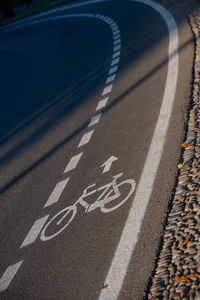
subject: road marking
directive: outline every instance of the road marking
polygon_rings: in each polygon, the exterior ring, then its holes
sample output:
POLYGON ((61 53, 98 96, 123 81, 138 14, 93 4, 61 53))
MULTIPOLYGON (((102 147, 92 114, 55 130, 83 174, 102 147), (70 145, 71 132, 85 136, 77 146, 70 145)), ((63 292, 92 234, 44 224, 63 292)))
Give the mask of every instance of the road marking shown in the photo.
POLYGON ((120 39, 120 34, 114 36, 114 40, 120 39))
MULTIPOLYGON (((43 241, 47 241, 57 236, 63 232, 73 220, 77 213, 78 209, 80 205, 84 207, 85 213, 89 213, 97 209, 103 213, 108 213, 119 208, 122 205, 128 200, 129 200, 131 196, 135 190, 136 185, 135 180, 131 179, 126 179, 119 182, 119 178, 123 176, 123 172, 122 172, 114 176, 113 177, 112 181, 107 184, 97 188, 95 183, 90 185, 84 189, 82 194, 74 204, 69 206, 65 207, 57 213, 50 218, 43 228, 41 232, 40 239, 43 241), (98 197, 94 202, 89 204, 85 199, 93 194, 100 191, 102 191, 98 197), (57 225, 61 224, 63 222, 62 226, 52 234, 53 233, 47 231, 48 227, 53 223, 57 225), (125 184, 129 184, 129 190, 127 195, 127 191, 121 193, 118 187, 125 184), (113 203, 113 200, 118 198, 120 197, 120 201, 117 203, 113 203), (113 205, 108 205, 111 201, 113 205), (65 219, 65 222, 62 221, 65 219), (123 196, 122 198, 119 196, 123 196)), ((110 165, 115 158, 114 157, 110 159, 110 162, 106 162, 106 166, 108 164, 110 165)))
POLYGON ((115 39, 114 41, 114 45, 116 45, 120 43, 121 43, 121 39, 119 38, 120 39, 115 39))
POLYGON ((22 248, 33 243, 34 243, 38 236, 40 232, 47 220, 49 216, 50 215, 47 215, 35 221, 32 227, 28 233, 26 237, 20 247, 21 248, 22 248))
POLYGON ((82 136, 82 137, 79 143, 78 148, 88 143, 89 143, 90 140, 94 132, 94 130, 91 131, 86 133, 82 136))
POLYGON ((70 171, 74 169, 75 169, 78 164, 79 161, 83 154, 83 152, 80 153, 72 157, 67 166, 64 172, 65 173, 70 171))
MULTIPOLYGON (((51 14, 60 11, 66 10, 73 7, 76 7, 94 3, 102 2, 105 0, 96 0, 94 1, 90 1, 64 7, 58 9, 54 9, 50 11, 37 15, 4 27, 0 31, 7 32, 12 30, 19 29, 23 28, 29 25, 33 25, 46 22, 57 21, 67 18, 72 18, 83 17, 94 18, 102 20, 108 24, 113 34, 113 46, 117 45, 120 39, 120 32, 118 27, 115 21, 108 17, 103 16, 95 14, 72 14, 62 15, 36 20, 37 18, 51 14), (111 25, 114 29, 112 31, 111 25)), ((22 248, 33 243, 37 238, 45 223, 49 215, 48 215, 35 221, 35 222, 21 245, 20 248, 22 248)), ((57 202, 70 178, 67 178, 56 185, 53 191, 49 197, 44 207, 47 207, 57 202)), ((14 276, 21 264, 17 264, 8 268, 4 274, 0 282, 5 289, 9 286, 14 276), (15 274, 9 277, 10 281, 8 279, 6 285, 3 283, 5 278, 8 278, 7 274, 11 274, 15 274), (11 269, 15 271, 15 273, 10 271, 11 269)), ((64 172, 65 173, 75 169, 79 161, 83 154, 83 152, 72 157, 67 166, 64 172)), ((94 131, 94 130, 89 133, 84 134, 78 146, 79 147, 87 143, 90 139, 94 131)), ((98 123, 101 117, 102 113, 95 115, 91 118, 88 127, 92 126, 98 123)), ((106 97, 99 102, 96 108, 96 111, 105 107, 110 97, 106 97)), ((111 92, 113 85, 111 84, 105 87, 102 94, 104 95, 111 92)), ((108 77, 105 84, 109 83, 115 80, 116 74, 112 74, 114 75, 108 77)), ((112 59, 120 56, 120 50, 114 53, 116 48, 113 48, 113 52, 112 59)))
POLYGON ((99 122, 102 115, 102 113, 100 113, 98 114, 93 116, 90 121, 88 127, 90 127, 98 123, 99 122))
POLYGON ((116 51, 118 52, 114 53, 112 58, 114 59, 116 57, 120 56, 121 52, 120 51, 116 51))
POLYGON ((169 31, 169 57, 167 79, 162 103, 158 119, 151 143, 147 156, 138 187, 124 228, 117 248, 108 273, 104 283, 108 285, 101 293, 98 300, 114 300, 118 299, 127 271, 134 249, 138 239, 139 233, 141 228, 148 203, 150 198, 160 162, 163 149, 168 128, 174 102, 176 90, 178 71, 178 33, 176 23, 173 17, 164 7, 157 3, 150 0, 132 0, 134 1, 148 5, 157 11, 162 16, 166 23, 169 31), (162 118, 163 114, 165 114, 166 118, 162 118))
POLYGON ((111 92, 112 90, 113 85, 111 83, 110 85, 104 88, 102 95, 103 96, 111 92))
POLYGON ((118 68, 118 66, 116 66, 112 67, 109 71, 109 75, 110 75, 117 72, 118 68))
POLYGON ((111 66, 113 66, 119 63, 120 59, 119 57, 117 58, 113 60, 112 59, 111 66))
POLYGON ((113 52, 114 52, 120 49, 121 48, 121 44, 120 44, 116 46, 115 46, 113 50, 113 52))
POLYGON ((103 174, 109 171, 114 161, 118 160, 119 159, 114 156, 111 156, 107 161, 100 166, 100 167, 104 167, 103 171, 102 172, 103 174))
POLYGON ((119 34, 119 30, 118 29, 114 31, 113 30, 113 35, 115 35, 119 34))
POLYGON ((53 191, 49 197, 44 207, 46 208, 47 207, 57 202, 59 199, 68 182, 70 178, 69 177, 64 180, 59 182, 55 187, 53 191))
MULTIPOLYGON (((150 0, 138 0, 137 2, 143 3, 149 5, 162 15, 168 26, 170 35, 169 54, 169 60, 168 75, 163 102, 165 98, 169 97, 171 101, 162 105, 161 110, 166 104, 166 109, 170 110, 169 115, 164 127, 165 132, 162 132, 163 137, 161 140, 162 145, 155 144, 153 148, 154 137, 158 138, 156 134, 159 130, 157 125, 156 127, 145 165, 143 171, 139 185, 138 190, 142 191, 141 187, 147 188, 147 191, 144 189, 142 195, 141 201, 136 201, 139 197, 139 191, 137 194, 133 203, 138 203, 140 206, 143 199, 144 201, 142 207, 143 212, 139 216, 139 223, 134 224, 137 218, 133 219, 131 224, 130 217, 137 205, 132 207, 122 236, 119 245, 117 249, 109 272, 106 281, 109 281, 108 288, 102 291, 99 299, 117 299, 125 276, 126 272, 138 235, 143 220, 144 214, 152 189, 160 159, 165 139, 166 132, 167 130, 173 102, 175 92, 178 63, 178 53, 173 54, 173 50, 177 51, 177 46, 176 42, 178 42, 176 24, 174 20, 164 7, 150 0), (158 157, 158 162, 154 165, 155 154, 150 162, 147 160, 153 156, 151 156, 156 145, 160 150, 160 154, 158 157), (120 253, 123 247, 119 251, 120 245, 127 244, 127 254, 125 250, 124 252, 124 262, 120 253), (147 185, 144 185, 147 173, 150 177, 147 185), (129 228, 133 234, 130 235, 127 229, 129 220, 130 221, 129 228), (127 239, 123 240, 126 234, 127 232, 127 239), (171 85, 171 93, 169 88, 171 85), (115 268, 116 264, 118 265, 116 269, 115 268), (172 66, 174 63, 174 70, 172 66), (113 271, 115 269, 115 276, 113 271), (153 166, 153 169, 149 168, 153 166), (174 32, 174 38, 173 35, 173 30, 174 32)), ((56 9, 31 17, 28 20, 37 18, 46 15, 76 7, 94 3, 102 2, 102 0, 96 0, 94 1, 90 1, 56 9)), ((114 58, 121 54, 119 50, 118 52, 113 54, 113 58, 114 58)), ((118 34, 118 29, 113 32, 115 39, 118 34)), ((27 21, 20 21, 14 24, 26 22, 27 21)), ((15 25, 13 24, 9 26, 15 25)), ((2 30, 4 30, 5 26, 2 30)))
POLYGON ((116 74, 109 76, 106 81, 106 85, 107 84, 115 80, 116 74))
POLYGON ((105 107, 107 104, 109 97, 108 97, 104 99, 99 102, 96 108, 96 111, 101 109, 105 107))
POLYGON ((14 277, 20 267, 23 262, 23 260, 20 261, 15 264, 8 267, 4 273, 0 280, 0 292, 1 292, 7 289, 14 277))

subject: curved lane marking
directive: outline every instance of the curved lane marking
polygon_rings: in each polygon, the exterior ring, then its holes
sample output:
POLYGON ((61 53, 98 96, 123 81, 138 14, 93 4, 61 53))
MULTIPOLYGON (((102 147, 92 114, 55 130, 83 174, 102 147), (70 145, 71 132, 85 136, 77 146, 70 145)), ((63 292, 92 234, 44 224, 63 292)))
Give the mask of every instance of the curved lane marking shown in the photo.
MULTIPOLYGON (((120 56, 121 52, 119 50, 121 47, 121 39, 120 32, 118 26, 115 21, 108 17, 103 15, 97 14, 91 14, 71 14, 56 16, 38 20, 24 22, 15 26, 10 27, 3 30, 3 32, 7 32, 24 28, 31 25, 34 25, 52 21, 55 21, 68 18, 95 18, 104 22, 108 25, 111 30, 113 38, 113 51, 111 59, 111 62, 104 88, 101 96, 107 95, 107 97, 100 100, 96 108, 95 115, 91 117, 90 121, 88 123, 88 127, 93 127, 99 122, 103 112, 96 114, 96 111, 101 109, 105 107, 109 99, 108 93, 109 95, 112 90, 114 81, 117 73, 118 65, 120 61, 120 56), (110 75, 110 70, 112 70, 112 78, 110 75), (113 65, 115 65, 115 71, 113 71, 113 65)), ((42 228, 48 219, 49 215, 48 215, 36 220, 26 236, 20 247, 21 248, 25 247, 35 242, 42 228)), ((6 290, 9 286, 17 272, 21 266, 23 260, 13 265, 9 266, 5 271, 0 279, 0 292, 6 290)), ((69 177, 57 183, 45 204, 44 203, 44 208, 52 205, 56 203, 59 199, 66 186, 70 179, 69 177)), ((84 152, 80 152, 82 153, 75 154, 69 161, 63 173, 70 172, 76 168, 84 152)), ((77 146, 77 149, 89 143, 90 140, 95 130, 91 130, 88 132, 84 133, 77 146)))
MULTIPOLYGON (((178 32, 175 19, 173 17, 162 5, 150 0, 128 0, 131 1, 146 4, 154 9, 162 16, 165 21, 169 31, 169 58, 167 78, 164 95, 157 123, 142 173, 129 215, 123 231, 105 282, 109 286, 101 292, 99 300, 112 300, 117 299, 120 293, 133 252, 138 239, 139 234, 147 206, 150 198, 160 162, 171 115, 175 96, 178 73, 178 32)), ((107 0, 96 0, 94 1, 89 1, 55 9, 29 18, 24 21, 20 21, 4 28, 3 30, 10 28, 17 24, 22 24, 27 21, 39 18, 43 16, 69 9, 86 5, 103 2, 107 2, 107 0)), ((106 105, 108 98, 105 98, 98 103, 96 110, 98 110, 106 105)), ((119 38, 119 33, 117 29, 113 28, 114 29, 113 33, 119 38)), ((120 55, 120 51, 113 54, 113 59, 120 55)), ((108 83, 112 75, 107 78, 108 83)), ((36 23, 40 23, 39 19, 36 23)), ((116 77, 112 77, 113 81, 116 77)), ((59 17, 52 17, 55 19, 59 17)))
POLYGON ((151 0, 130 0, 133 1, 145 4, 156 10, 162 17, 165 21, 167 25, 169 33, 169 47, 168 51, 169 55, 168 70, 167 77, 163 99, 158 119, 151 143, 143 169, 136 193, 124 228, 107 276, 105 282, 107 288, 102 291, 99 297, 99 300, 116 300, 120 293, 128 268, 135 246, 136 245, 145 214, 153 188, 161 158, 172 112, 173 105, 175 97, 178 73, 178 32, 176 22, 172 15, 161 5, 151 0))

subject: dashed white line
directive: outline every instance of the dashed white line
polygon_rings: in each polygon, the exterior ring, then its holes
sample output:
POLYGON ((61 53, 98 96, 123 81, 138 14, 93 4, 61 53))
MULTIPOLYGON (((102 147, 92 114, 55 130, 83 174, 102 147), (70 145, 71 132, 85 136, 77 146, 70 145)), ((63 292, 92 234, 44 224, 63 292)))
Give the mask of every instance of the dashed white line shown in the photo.
POLYGON ((22 248, 33 243, 34 243, 38 236, 42 228, 47 220, 49 216, 50 215, 47 215, 35 221, 32 227, 28 233, 26 237, 20 247, 21 248, 22 248))
POLYGON ((121 43, 121 39, 120 38, 115 40, 114 41, 114 45, 116 45, 120 43, 121 43))
POLYGON ((116 35, 113 37, 115 41, 116 40, 119 39, 121 37, 119 33, 118 35, 116 35))
POLYGON ((120 50, 121 46, 121 44, 120 44, 116 46, 115 46, 113 50, 113 52, 118 51, 116 50, 120 50))
POLYGON ((55 187, 53 191, 49 197, 44 207, 47 207, 57 202, 59 199, 68 182, 70 178, 69 177, 64 180, 60 181, 55 187))
POLYGON ((98 123, 99 122, 102 115, 102 113, 100 113, 98 114, 93 116, 90 121, 88 127, 90 127, 98 123))
POLYGON ((109 71, 109 75, 110 75, 117 72, 118 68, 118 66, 116 66, 112 67, 109 71))
MULTIPOLYGON (((120 63, 119 62, 120 51, 117 51, 121 48, 121 44, 120 32, 118 27, 116 23, 111 18, 95 14, 82 14, 73 14, 61 15, 38 20, 33 20, 38 17, 36 16, 28 19, 30 21, 23 21, 16 23, 12 26, 7 26, 5 30, 3 29, 4 32, 9 31, 15 29, 19 29, 31 25, 64 19, 69 18, 83 17, 94 18, 102 20, 107 23, 112 31, 113 35, 113 53, 112 57, 111 66, 115 66, 110 69, 105 85, 106 85, 103 90, 102 95, 105 95, 111 92, 114 84, 108 84, 115 80, 117 70, 117 66, 113 65, 120 63)), ((35 221, 21 245, 20 248, 22 248, 35 242, 49 216, 49 214, 35 221)), ((48 199, 43 208, 49 207, 58 201, 70 178, 70 176, 64 180, 58 182, 48 199)), ((0 281, 0 287, 3 290, 7 288, 11 282, 13 278, 20 266, 23 261, 9 267, 4 273, 0 281)), ((75 169, 77 166, 83 154, 83 151, 71 158, 65 169, 63 173, 65 173, 75 169)), ((85 133, 82 137, 77 147, 78 148, 88 143, 90 140, 95 130, 92 131, 85 133)), ((89 122, 88 127, 93 126, 99 122, 102 115, 102 111, 101 113, 94 115, 89 122)), ((106 106, 109 99, 108 96, 97 103, 96 111, 100 110, 106 106)), ((55 11, 55 12, 60 11, 68 8, 62 8, 53 10, 51 12, 43 13, 38 16, 43 16, 55 11)), ((93 3, 102 2, 102 0, 96 1, 92 1, 88 2, 85 2, 81 4, 77 4, 77 6, 85 5, 86 3, 90 4, 93 3)), ((75 5, 70 7, 77 7, 75 5)))
POLYGON ((65 173, 70 171, 74 169, 75 169, 78 164, 78 163, 81 158, 83 154, 83 152, 80 153, 72 157, 67 166, 64 172, 65 173))
POLYGON ((120 59, 119 56, 117 59, 116 57, 113 61, 112 59, 111 66, 113 66, 119 63, 120 59))
POLYGON ((115 253, 108 273, 104 283, 109 286, 101 292, 99 300, 114 300, 118 299, 127 271, 134 250, 136 245, 147 207, 152 191, 160 162, 163 149, 171 115, 176 91, 178 71, 178 35, 176 22, 171 14, 162 6, 156 2, 149 0, 136 0, 136 2, 147 4, 153 8, 162 16, 166 23, 169 31, 169 41, 168 58, 169 56, 167 79, 162 103, 158 119, 151 143, 144 166, 133 203, 130 209, 128 217, 115 253), (167 118, 162 118, 163 114, 165 114, 167 118))
POLYGON ((7 289, 14 277, 20 267, 23 262, 23 260, 20 261, 15 264, 8 267, 4 273, 0 280, 0 292, 1 292, 7 289))
POLYGON ((107 104, 109 97, 107 97, 105 98, 100 101, 99 102, 96 108, 96 112, 97 111, 105 107, 107 104))
POLYGON ((120 31, 118 29, 113 31, 113 35, 116 35, 120 33, 120 31))
POLYGON ((120 56, 121 53, 122 52, 118 51, 114 53, 112 57, 113 59, 119 56, 120 56))
POLYGON ((106 85, 107 84, 115 80, 116 74, 112 74, 114 75, 109 76, 106 81, 106 85))
POLYGON ((110 85, 104 88, 102 95, 103 96, 111 92, 112 90, 113 85, 111 83, 110 85))
POLYGON ((78 145, 78 148, 88 143, 89 143, 90 140, 94 132, 94 130, 91 131, 86 133, 82 136, 82 137, 78 145))

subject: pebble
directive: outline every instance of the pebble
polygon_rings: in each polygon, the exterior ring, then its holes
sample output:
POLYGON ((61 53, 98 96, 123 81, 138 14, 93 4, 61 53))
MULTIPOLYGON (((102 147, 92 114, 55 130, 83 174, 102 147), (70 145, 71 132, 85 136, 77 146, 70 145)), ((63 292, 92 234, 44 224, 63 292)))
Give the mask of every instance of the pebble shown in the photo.
POLYGON ((187 13, 195 36, 197 37, 196 42, 196 52, 194 72, 194 82, 192 94, 193 103, 189 113, 188 129, 185 143, 194 145, 182 150, 182 162, 184 167, 179 170, 179 176, 171 211, 168 217, 167 224, 164 231, 163 246, 158 259, 158 263, 148 297, 149 299, 196 300, 200 300, 200 277, 187 278, 186 276, 192 274, 196 274, 200 265, 200 91, 200 39, 198 38, 200 34, 200 4, 199 0, 171 0, 175 5, 179 7, 187 13), (185 194, 184 201, 181 201, 183 192, 185 194), (187 279, 181 282, 181 277, 187 279))

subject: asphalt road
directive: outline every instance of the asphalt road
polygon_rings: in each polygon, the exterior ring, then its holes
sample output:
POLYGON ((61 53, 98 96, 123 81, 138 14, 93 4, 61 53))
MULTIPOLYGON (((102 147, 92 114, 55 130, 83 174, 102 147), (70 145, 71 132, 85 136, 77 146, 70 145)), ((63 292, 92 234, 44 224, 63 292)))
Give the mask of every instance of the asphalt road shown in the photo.
POLYGON ((69 300, 86 299, 142 299, 148 287, 154 266, 166 213, 172 196, 177 174, 177 164, 180 158, 180 145, 184 135, 185 122, 189 105, 192 74, 193 50, 193 37, 187 19, 182 13, 165 1, 160 1, 159 9, 152 0, 145 3, 130 1, 106 1, 94 3, 85 3, 44 14, 18 25, 0 31, 0 58, 1 98, 0 121, 0 189, 1 194, 0 207, 0 299, 41 300, 52 299, 69 300), (176 20, 179 40, 178 48, 169 49, 169 44, 176 36, 174 26, 169 36, 168 20, 176 20), (163 99, 167 99, 166 110, 172 105, 172 113, 160 116, 163 99), (165 135, 157 121, 169 119, 165 135), (148 203, 143 203, 143 192, 149 194, 148 203), (130 225, 124 237, 124 229, 128 219, 130 225), (155 148, 154 156, 149 154, 151 147, 155 148), (121 234, 124 247, 119 249, 121 234), (132 236, 135 242, 134 247, 129 244, 132 236), (178 81, 174 80, 177 65, 178 81), (144 187, 137 198, 142 182, 144 187), (135 217, 127 217, 132 210, 135 217), (151 172, 145 174, 146 165, 151 172), (170 87, 166 98, 166 86, 170 87), (113 266, 113 257, 118 263, 113 266), (159 148, 161 139, 164 147, 159 148), (169 79, 170 67, 173 73, 169 79), (154 137, 157 129, 160 135, 154 137), (116 248, 121 254, 118 258, 116 248), (169 59, 173 62, 169 68, 169 59), (173 85, 176 92, 173 97, 173 85), (112 276, 107 276, 110 269, 112 276))

